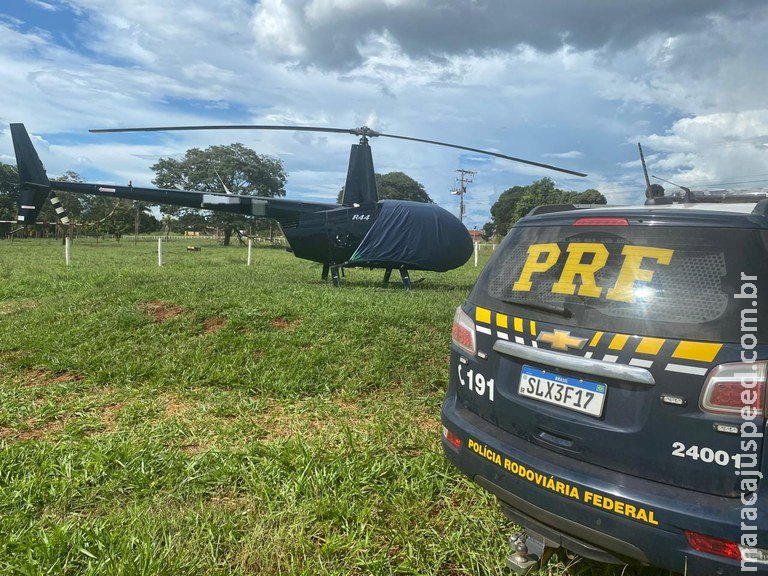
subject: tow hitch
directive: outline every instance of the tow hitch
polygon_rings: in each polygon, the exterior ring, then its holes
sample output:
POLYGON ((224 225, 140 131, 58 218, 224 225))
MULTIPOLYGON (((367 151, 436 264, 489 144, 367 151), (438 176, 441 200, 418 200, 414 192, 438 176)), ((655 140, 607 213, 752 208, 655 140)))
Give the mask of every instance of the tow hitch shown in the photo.
POLYGON ((527 531, 515 533, 510 537, 509 544, 512 552, 507 558, 506 564, 511 570, 520 575, 524 575, 528 574, 532 571, 538 569, 546 564, 554 551, 560 546, 559 543, 553 541, 533 532, 526 530, 527 531))

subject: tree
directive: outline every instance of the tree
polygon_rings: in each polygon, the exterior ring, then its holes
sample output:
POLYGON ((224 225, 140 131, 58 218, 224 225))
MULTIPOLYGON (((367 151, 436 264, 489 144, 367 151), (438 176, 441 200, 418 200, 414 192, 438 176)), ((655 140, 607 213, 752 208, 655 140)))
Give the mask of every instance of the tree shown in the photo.
POLYGON ((583 204, 606 204, 607 202, 606 198, 596 189, 588 189, 581 193, 579 198, 579 202, 583 204))
POLYGON ((376 183, 378 194, 380 199, 405 200, 427 203, 434 203, 421 184, 403 172, 398 171, 385 174, 376 174, 376 183))
POLYGON ((488 222, 483 225, 482 231, 484 235, 488 240, 492 239, 496 232, 496 225, 492 222, 488 222))
MULTIPOLYGON (((284 187, 286 176, 281 161, 257 153, 241 144, 211 146, 203 150, 196 148, 189 149, 181 160, 170 158, 161 159, 151 167, 155 174, 154 184, 160 187, 202 191, 212 193, 223 193, 225 189, 234 194, 272 197, 285 195, 284 187)), ((228 246, 233 230, 247 227, 250 217, 219 212, 214 212, 206 218, 210 225, 222 229, 224 233, 224 244, 228 246)), ((161 209, 166 214, 180 215, 197 212, 192 209, 167 209, 161 209)))
POLYGON ((18 176, 17 169, 11 165, 0 163, 0 220, 15 220, 17 210, 16 205, 19 191, 18 176))
POLYGON ((492 206, 491 209, 492 222, 496 233, 502 237, 506 235, 517 204, 522 196, 526 193, 527 187, 515 186, 504 191, 492 206))
MULTIPOLYGON (((421 184, 403 172, 398 171, 384 174, 375 173, 375 180, 379 199, 400 200, 405 200, 428 203, 433 203, 433 201, 426 192, 422 184, 421 184)), ((344 189, 343 186, 337 197, 337 202, 341 204, 344 189)))
POLYGON ((177 223, 179 228, 182 232, 187 230, 199 232, 204 232, 208 225, 208 222, 206 218, 203 214, 190 211, 179 216, 177 223))
POLYGON ((491 208, 492 222, 485 224, 495 226, 495 231, 499 236, 504 236, 512 225, 518 220, 526 215, 536 206, 555 204, 606 204, 606 199, 597 189, 589 189, 583 192, 567 191, 556 188, 554 182, 549 178, 545 177, 526 186, 516 186, 503 192, 491 208))

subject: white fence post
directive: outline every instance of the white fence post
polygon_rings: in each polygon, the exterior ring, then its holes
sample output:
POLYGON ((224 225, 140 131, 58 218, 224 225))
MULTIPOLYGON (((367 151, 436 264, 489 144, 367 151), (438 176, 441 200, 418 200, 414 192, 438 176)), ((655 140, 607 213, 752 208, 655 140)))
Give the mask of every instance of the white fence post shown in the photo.
POLYGON ((66 266, 70 266, 70 238, 66 236, 65 241, 65 258, 66 266))
POLYGON ((158 237, 158 266, 162 267, 163 265, 162 243, 162 237, 158 237))
POLYGON ((252 240, 250 237, 248 240, 248 249, 247 262, 247 266, 251 266, 252 260, 252 240))
POLYGON ((474 264, 476 268, 478 265, 479 244, 479 243, 475 242, 477 243, 474 243, 474 264))

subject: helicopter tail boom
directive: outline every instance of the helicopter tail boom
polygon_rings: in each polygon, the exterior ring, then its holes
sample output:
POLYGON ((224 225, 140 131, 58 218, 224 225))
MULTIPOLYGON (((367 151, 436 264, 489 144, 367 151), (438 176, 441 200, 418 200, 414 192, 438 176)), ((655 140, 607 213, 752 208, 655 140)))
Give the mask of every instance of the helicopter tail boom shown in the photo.
POLYGON ((23 124, 17 123, 10 125, 21 189, 19 200, 17 220, 19 224, 34 224, 46 200, 53 190, 51 201, 58 217, 63 224, 70 223, 66 211, 55 195, 55 191, 119 198, 155 204, 165 204, 276 219, 282 224, 298 220, 300 214, 337 207, 335 204, 307 202, 274 198, 170 189, 152 188, 106 184, 49 180, 43 165, 23 124))

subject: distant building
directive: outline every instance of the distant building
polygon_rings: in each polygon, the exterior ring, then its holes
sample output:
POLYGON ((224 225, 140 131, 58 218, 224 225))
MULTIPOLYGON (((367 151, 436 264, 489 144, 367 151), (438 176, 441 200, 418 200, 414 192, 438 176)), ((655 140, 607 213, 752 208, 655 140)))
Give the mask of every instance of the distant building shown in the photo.
POLYGON ((476 229, 469 230, 469 233, 472 239, 473 243, 481 243, 487 241, 482 231, 475 228, 476 229))

